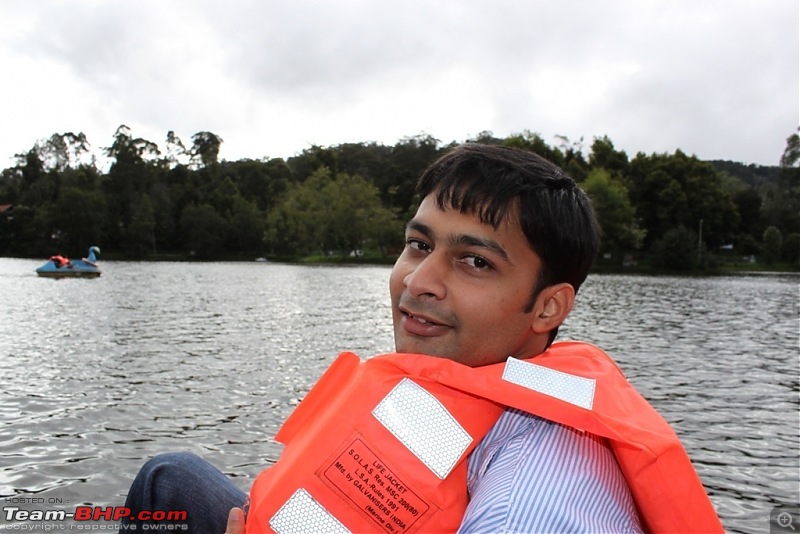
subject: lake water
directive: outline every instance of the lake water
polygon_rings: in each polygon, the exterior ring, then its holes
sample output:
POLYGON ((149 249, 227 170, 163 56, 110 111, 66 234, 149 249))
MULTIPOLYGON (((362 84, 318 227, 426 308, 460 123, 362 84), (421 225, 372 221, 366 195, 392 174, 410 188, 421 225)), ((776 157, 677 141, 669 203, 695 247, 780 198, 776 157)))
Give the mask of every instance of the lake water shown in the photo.
MULTIPOLYGON (((19 497, 35 497, 69 511, 76 505, 121 505, 133 476, 146 459, 160 452, 193 450, 222 469, 245 491, 257 473, 279 457, 280 446, 270 440, 277 428, 340 350, 351 350, 365 356, 391 351, 393 345, 387 286, 389 267, 313 267, 263 263, 164 263, 102 262, 103 276, 93 280, 48 280, 35 276, 36 261, 0 258, 0 503, 19 497)), ((767 532, 771 508, 800 501, 800 278, 796 275, 760 275, 708 278, 592 275, 580 292, 575 311, 561 331, 560 338, 593 341, 615 357, 632 382, 675 427, 689 453, 726 528, 732 532, 767 532)))

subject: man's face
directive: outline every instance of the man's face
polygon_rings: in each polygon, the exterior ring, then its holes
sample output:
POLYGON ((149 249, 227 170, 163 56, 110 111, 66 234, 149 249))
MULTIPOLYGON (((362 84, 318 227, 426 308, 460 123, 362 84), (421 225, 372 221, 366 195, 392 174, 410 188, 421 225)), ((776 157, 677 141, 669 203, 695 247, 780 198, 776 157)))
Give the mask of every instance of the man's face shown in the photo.
MULTIPOLYGON (((452 209, 440 210, 429 194, 421 203, 414 218, 407 224, 405 248, 392 270, 390 285, 396 351, 445 357, 471 366, 478 366, 504 361, 508 356, 531 357, 543 350, 541 335, 536 335, 532 329, 533 313, 524 311, 535 287, 541 260, 531 248, 518 225, 505 222, 496 229, 481 222, 477 215, 467 215, 452 209)), ((509 220, 517 220, 513 211, 509 220)))

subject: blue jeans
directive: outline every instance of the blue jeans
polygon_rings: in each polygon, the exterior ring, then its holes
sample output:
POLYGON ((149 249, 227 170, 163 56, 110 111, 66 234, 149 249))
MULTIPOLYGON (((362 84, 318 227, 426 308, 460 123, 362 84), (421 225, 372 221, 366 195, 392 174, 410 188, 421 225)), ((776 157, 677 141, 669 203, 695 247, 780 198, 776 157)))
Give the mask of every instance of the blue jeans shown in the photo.
MULTIPOLYGON (((228 514, 231 508, 244 506, 247 495, 233 484, 223 473, 207 462, 194 454, 186 452, 160 454, 144 464, 130 488, 125 506, 131 509, 131 517, 136 517, 140 511, 186 511, 186 520, 171 521, 171 523, 188 525, 188 532, 207 534, 224 534, 226 527, 228 514)), ((123 520, 123 525, 137 524, 136 532, 142 532, 142 522, 123 520)), ((169 522, 159 521, 152 524, 164 525, 169 522)))

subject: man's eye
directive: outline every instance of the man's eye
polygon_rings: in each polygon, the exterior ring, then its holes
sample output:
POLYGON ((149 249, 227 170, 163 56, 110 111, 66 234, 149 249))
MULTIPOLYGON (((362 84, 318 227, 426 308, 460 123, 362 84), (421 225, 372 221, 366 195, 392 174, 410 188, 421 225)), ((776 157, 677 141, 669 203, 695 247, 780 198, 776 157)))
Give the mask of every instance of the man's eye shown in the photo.
POLYGON ((430 248, 428 244, 420 240, 412 238, 408 238, 406 241, 406 246, 417 250, 425 252, 429 252, 430 248))
POLYGON ((466 256, 463 261, 470 266, 478 270, 485 270, 493 268, 492 264, 485 259, 479 256, 466 256))

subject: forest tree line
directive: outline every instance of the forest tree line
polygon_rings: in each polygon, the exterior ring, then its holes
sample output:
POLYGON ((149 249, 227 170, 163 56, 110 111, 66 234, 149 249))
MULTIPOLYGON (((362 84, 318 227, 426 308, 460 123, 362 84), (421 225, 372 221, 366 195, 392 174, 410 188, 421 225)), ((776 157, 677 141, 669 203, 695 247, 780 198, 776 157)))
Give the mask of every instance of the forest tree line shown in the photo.
MULTIPOLYGON (((402 249, 404 225, 417 207, 413 189, 420 174, 436 158, 451 147, 430 136, 409 137, 391 146, 373 143, 351 143, 327 147, 313 146, 292 157, 218 161, 222 138, 210 132, 197 132, 187 146, 171 131, 162 145, 133 135, 124 124, 116 130, 111 146, 103 149, 111 164, 105 172, 92 159, 88 141, 82 133, 57 134, 38 142, 0 175, 0 256, 48 256, 57 252, 80 257, 90 245, 99 245, 105 253, 117 258, 250 259, 257 257, 352 256, 393 257, 402 249)), ((582 143, 558 136, 556 146, 547 144, 539 135, 528 131, 500 139, 485 131, 469 141, 506 145, 533 151, 565 169, 592 198, 604 232, 600 263, 615 265, 635 261, 660 269, 694 269, 755 256, 764 263, 800 263, 800 137, 792 133, 776 167, 702 161, 677 149, 673 154, 626 155, 607 137, 595 138, 585 155, 582 143)))

